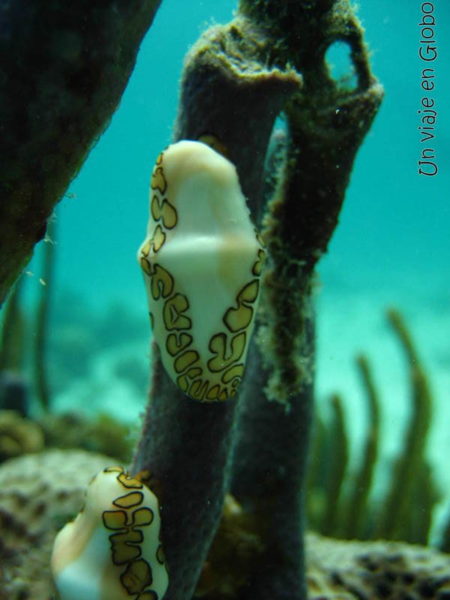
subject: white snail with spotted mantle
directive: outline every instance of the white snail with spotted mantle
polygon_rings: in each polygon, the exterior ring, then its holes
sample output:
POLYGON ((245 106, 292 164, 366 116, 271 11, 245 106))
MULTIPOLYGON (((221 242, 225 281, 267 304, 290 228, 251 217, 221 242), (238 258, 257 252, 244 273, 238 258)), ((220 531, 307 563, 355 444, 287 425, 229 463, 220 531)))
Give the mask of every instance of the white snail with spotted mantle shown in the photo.
POLYGON ((182 141, 170 146, 159 155, 153 171, 150 190, 150 215, 147 236, 138 253, 138 259, 144 272, 154 337, 159 347, 163 364, 170 377, 181 390, 192 398, 203 401, 224 400, 235 394, 244 372, 245 361, 253 326, 260 285, 260 278, 265 252, 251 221, 235 168, 231 162, 202 142, 182 141))
POLYGON ((61 600, 162 600, 168 586, 168 578, 162 546, 160 540, 160 519, 158 498, 144 483, 139 476, 131 477, 120 467, 110 467, 105 469, 92 480, 87 489, 85 505, 74 521, 67 524, 56 537, 51 560, 52 573, 61 600))

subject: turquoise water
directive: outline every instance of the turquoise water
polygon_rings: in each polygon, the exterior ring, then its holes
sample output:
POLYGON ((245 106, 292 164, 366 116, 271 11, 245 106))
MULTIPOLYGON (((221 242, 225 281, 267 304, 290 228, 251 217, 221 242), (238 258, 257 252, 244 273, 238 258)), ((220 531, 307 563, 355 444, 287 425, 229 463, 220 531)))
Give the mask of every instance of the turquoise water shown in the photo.
MULTIPOLYGON (((346 534, 341 523, 355 518, 354 499, 365 494, 357 473, 363 464, 370 423, 367 387, 362 384, 355 359, 362 351, 370 366, 380 401, 380 446, 360 532, 374 530, 377 537, 391 480, 412 510, 398 513, 404 531, 418 527, 430 516, 419 542, 438 545, 450 516, 450 216, 450 7, 448 0, 359 0, 359 12, 371 53, 373 71, 385 89, 385 100, 358 154, 337 229, 318 268, 316 292, 317 324, 316 412, 325 424, 321 448, 312 434, 311 468, 306 479, 306 527, 336 538, 346 534), (409 419, 414 412, 415 389, 405 351, 385 315, 389 306, 398 309, 416 345, 433 396, 432 421, 422 462, 411 451, 403 453, 415 477, 397 476, 409 419), (426 64, 418 53, 427 30, 435 37, 436 60, 426 64), (437 169, 436 175, 419 174, 419 162, 425 147, 433 148, 427 172, 437 169), (432 106, 437 115, 431 130, 424 130, 423 109, 432 106), (418 23, 429 8, 437 22, 425 31, 418 23), (333 399, 342 398, 342 424, 333 412, 333 399), (434 89, 424 90, 423 68, 434 89), (335 530, 325 530, 334 510, 335 530), (344 463, 342 487, 334 485, 344 463), (424 131, 433 132, 428 143, 423 143, 424 131)), ((57 469, 37 462, 35 467, 18 466, 6 458, 44 443, 35 432, 47 434, 46 444, 100 448, 126 462, 124 446, 134 444, 143 420, 150 379, 150 330, 146 292, 136 254, 147 232, 149 178, 157 155, 172 141, 184 55, 208 26, 232 20, 236 0, 164 0, 140 49, 136 67, 116 113, 59 204, 52 219, 55 233, 39 245, 21 280, 25 330, 24 363, 0 371, 0 460, 5 488, 0 495, 0 597, 10 583, 22 585, 26 567, 31 569, 30 595, 20 591, 16 598, 34 597, 47 572, 43 551, 67 511, 66 502, 81 493, 84 468, 67 452, 57 469), (39 298, 49 290, 50 310, 44 352, 36 352, 39 298), (30 422, 16 424, 4 410, 4 388, 30 422), (42 272, 43 250, 54 247, 55 275, 49 286, 42 272), (49 412, 39 402, 39 377, 50 386, 49 412), (58 425, 51 412, 65 415, 58 425), (98 416, 96 432, 90 427, 98 416)), ((169 576, 181 582, 181 595, 201 547, 190 527, 202 536, 213 521, 197 518, 216 510, 226 443, 243 425, 238 420, 230 434, 231 412, 204 420, 193 434, 198 407, 192 401, 185 412, 155 401, 146 436, 155 440, 156 452, 140 475, 154 486, 164 508, 136 507, 150 499, 140 483, 123 484, 113 502, 121 511, 101 510, 112 491, 99 489, 98 510, 102 520, 85 555, 103 557, 101 538, 108 539, 115 567, 126 565, 119 578, 133 586, 162 570, 161 547, 166 541, 153 526, 168 517, 166 531, 179 536, 188 555, 187 567, 176 571, 177 552, 168 544, 169 576), (152 525, 152 571, 141 555, 141 525, 152 525), (206 439, 215 452, 198 451, 206 439), (207 489, 201 479, 213 481, 217 474, 217 483, 207 489), (183 528, 171 521, 171 507, 183 528)), ((262 443, 248 460, 263 467, 251 481, 260 492, 257 500, 244 492, 242 508, 231 500, 224 513, 230 513, 215 551, 207 557, 205 583, 217 576, 218 597, 225 598, 233 587, 246 599, 256 580, 276 582, 263 596, 273 595, 283 562, 294 564, 292 555, 270 541, 274 523, 290 524, 286 548, 295 548, 295 520, 286 520, 282 510, 297 512, 283 479, 298 467, 289 454, 296 421, 272 443, 261 415, 264 410, 276 417, 269 428, 286 427, 268 402, 256 407, 255 429, 262 443), (268 462, 262 446, 275 450, 268 462)), ((330 574, 315 597, 327 597, 326 587, 347 581, 349 595, 375 597, 358 591, 358 578, 373 586, 380 597, 406 597, 431 596, 433 568, 446 596, 445 572, 419 550, 415 564, 394 548, 393 554, 359 552, 351 570, 350 553, 340 554, 327 545, 322 559, 330 574), (388 587, 378 586, 385 574, 388 587)), ((233 335, 204 336, 213 356, 207 364, 224 379, 241 362, 246 326, 234 316, 242 309, 253 314, 248 269, 244 284, 235 284, 238 307, 218 314, 233 335), (233 358, 227 363, 227 343, 233 358)), ((173 378, 180 380, 193 370, 187 354, 199 356, 189 342, 177 356, 168 336, 163 338, 175 362, 173 378)), ((347 46, 338 43, 328 51, 335 76, 351 76, 347 46)), ((208 289, 207 298, 181 336, 199 341, 197 326, 214 304, 208 289)), ((159 321, 178 318, 184 310, 173 302, 177 287, 159 311, 159 321)), ((84 575, 103 586, 110 578, 107 561, 98 579, 94 560, 84 575)), ((238 475, 248 449, 243 443, 233 457, 238 475)), ((89 538, 91 525, 81 519, 81 538, 89 538)), ((76 571, 83 586, 83 563, 76 561, 76 571)), ((256 278, 258 271, 254 253, 249 267, 256 278)), ((177 285, 183 273, 171 271, 177 285)), ((89 499, 82 514, 88 519, 89 499)), ((144 443, 138 453, 150 453, 144 443)))
MULTIPOLYGON (((358 153, 339 225, 320 267, 320 291, 318 295, 318 399, 326 406, 330 392, 343 392, 354 415, 349 426, 356 446, 363 435, 360 425, 366 418, 352 358, 362 348, 369 353, 385 403, 385 436, 387 456, 395 450, 409 406, 403 358, 382 314, 389 304, 399 307, 407 319, 431 376, 436 399, 436 417, 430 448, 444 482, 450 483, 442 457, 450 447, 450 436, 444 423, 450 420, 450 352, 447 339, 450 326, 450 154, 450 111, 448 104, 450 69, 450 44, 444 39, 450 27, 450 8, 443 0, 433 2, 438 58, 433 62, 435 90, 426 93, 421 87, 421 73, 425 63, 419 59, 421 3, 415 1, 361 0, 359 10, 372 54, 373 71, 385 88, 386 96, 374 124, 358 153), (418 175, 418 162, 422 148, 419 126, 421 98, 431 96, 438 114, 432 143, 439 171, 435 176, 418 175)), ((135 255, 145 233, 148 214, 148 182, 156 155, 171 141, 171 130, 177 111, 178 86, 185 53, 209 24, 230 21, 236 4, 222 0, 187 3, 182 0, 165 0, 141 47, 135 71, 112 122, 95 147, 56 212, 57 232, 54 314, 58 319, 87 324, 90 309, 101 315, 104 337, 99 364, 76 373, 79 358, 73 350, 73 386, 61 386, 65 394, 54 401, 62 408, 89 400, 89 406, 124 416, 124 402, 117 403, 116 396, 128 397, 126 417, 132 418, 142 411, 149 333, 145 292, 135 255), (118 378, 112 380, 106 364, 117 356, 136 367, 134 390, 118 378), (96 401, 92 402, 91 391, 95 381, 96 401), (127 347, 126 356, 119 343, 127 347)), ((40 287, 38 261, 31 263, 27 287, 34 292, 40 287)), ((345 53, 332 55, 338 72, 346 72, 345 53)))
POLYGON ((185 53, 206 27, 214 22, 226 22, 232 18, 234 2, 195 2, 186 11, 186 3, 181 0, 164 2, 141 47, 136 67, 118 110, 110 126, 91 153, 81 173, 68 190, 74 197, 63 202, 59 209, 60 237, 58 252, 61 285, 68 285, 87 295, 98 307, 113 299, 119 299, 140 310, 146 300, 140 269, 135 258, 138 247, 145 236, 148 217, 148 183, 155 159, 159 152, 171 142, 171 129, 177 112, 178 86, 185 53))
MULTIPOLYGON (((378 116, 358 155, 340 223, 322 267, 323 276, 337 285, 372 285, 407 286, 414 292, 428 287, 430 280, 437 286, 447 274, 445 268, 450 259, 449 222, 450 161, 448 150, 450 139, 450 112, 446 107, 450 66, 449 45, 444 43, 444 33, 450 25, 450 9, 441 2, 436 3, 438 25, 436 29, 439 56, 436 62, 436 89, 433 93, 438 113, 435 144, 439 173, 434 177, 418 176, 417 165, 420 150, 418 110, 423 92, 420 87, 421 62, 418 57, 420 3, 403 0, 395 3, 367 0, 360 3, 359 15, 364 24, 373 59, 373 70, 385 87, 386 96, 378 116)), ((235 2, 213 0, 193 3, 187 11, 183 0, 165 0, 141 47, 136 68, 112 123, 91 153, 83 169, 68 191, 71 196, 63 201, 58 210, 58 285, 74 288, 101 307, 114 297, 138 308, 144 299, 140 273, 134 261, 135 252, 144 235, 147 218, 147 192, 149 176, 156 154, 171 141, 171 129, 177 110, 178 84, 185 52, 209 23, 230 21, 235 2)))

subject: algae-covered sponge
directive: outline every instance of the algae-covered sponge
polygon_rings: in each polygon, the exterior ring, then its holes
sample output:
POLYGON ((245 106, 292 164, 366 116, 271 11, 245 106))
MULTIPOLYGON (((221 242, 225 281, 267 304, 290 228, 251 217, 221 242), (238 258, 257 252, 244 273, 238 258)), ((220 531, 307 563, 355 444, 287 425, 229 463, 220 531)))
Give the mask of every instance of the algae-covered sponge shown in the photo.
POLYGON ((120 466, 105 469, 92 480, 87 490, 85 506, 73 522, 66 525, 56 537, 51 562, 53 575, 61 600, 78 600, 82 599, 97 600, 160 600, 164 595, 168 586, 168 578, 162 547, 159 539, 160 519, 158 499, 139 477, 129 477, 120 466))
POLYGON ((245 361, 254 320, 260 285, 259 280, 265 254, 250 217, 233 163, 202 142, 182 141, 170 146, 159 155, 153 171, 150 189, 150 214, 147 237, 137 253, 145 278, 154 337, 159 347, 163 364, 170 377, 183 392, 195 399, 205 401, 225 400, 235 394, 244 372, 245 361))

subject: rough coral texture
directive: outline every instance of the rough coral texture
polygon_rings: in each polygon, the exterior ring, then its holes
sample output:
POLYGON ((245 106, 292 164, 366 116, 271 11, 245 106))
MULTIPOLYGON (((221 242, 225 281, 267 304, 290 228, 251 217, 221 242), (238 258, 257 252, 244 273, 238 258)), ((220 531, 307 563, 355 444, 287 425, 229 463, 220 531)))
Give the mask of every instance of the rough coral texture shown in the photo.
POLYGON ((44 436, 40 427, 32 421, 24 418, 17 412, 12 410, 0 410, 0 463, 8 459, 27 453, 37 452, 42 450, 44 446, 44 436))
MULTIPOLYGON (((417 600, 431 598, 443 600, 450 598, 450 556, 424 546, 412 545, 401 542, 373 541, 343 541, 308 533, 306 537, 306 581, 309 600, 361 600, 380 599, 417 600)), ((246 562, 258 561, 262 547, 260 538, 257 533, 258 526, 231 497, 227 497, 227 502, 220 527, 202 574, 195 596, 206 600, 229 600, 242 597, 242 590, 249 586, 243 574, 247 570, 241 566, 246 562)))
POLYGON ((106 455, 116 460, 120 464, 128 464, 131 457, 135 434, 125 425, 105 414, 100 414, 93 419, 73 412, 74 413, 50 414, 38 421, 44 433, 45 439, 45 446, 49 448, 54 447, 62 449, 71 449, 76 448, 106 455))
POLYGON ((116 463, 112 458, 79 450, 66 451, 52 450, 8 460, 0 468, 0 600, 48 600, 54 592, 50 572, 50 556, 54 538, 58 530, 69 520, 73 519, 81 508, 87 484, 92 476, 106 466, 116 463))
MULTIPOLYGON (((90 478, 107 465, 115 464, 113 458, 78 450, 52 450, 9 460, 0 467, 0 600, 48 600, 55 594, 51 578, 49 564, 53 540, 59 528, 76 515, 82 506, 86 486, 90 478)), ((426 599, 447 600, 450 596, 450 556, 425 547, 394 542, 352 542, 335 540, 308 533, 306 537, 306 557, 308 596, 311 600, 367 600, 375 598, 415 600, 426 599)), ((227 497, 221 526, 212 551, 206 563, 198 593, 205 600, 229 600, 239 597, 241 589, 247 586, 244 564, 257 560, 262 549, 254 524, 231 497, 227 497)))
POLYGON ((307 580, 310 600, 333 599, 356 599, 360 600, 379 599, 392 600, 396 599, 413 600, 427 599, 446 600, 450 597, 450 556, 426 547, 410 545, 398 542, 357 542, 339 541, 310 534, 307 538, 306 546, 307 564, 307 580))

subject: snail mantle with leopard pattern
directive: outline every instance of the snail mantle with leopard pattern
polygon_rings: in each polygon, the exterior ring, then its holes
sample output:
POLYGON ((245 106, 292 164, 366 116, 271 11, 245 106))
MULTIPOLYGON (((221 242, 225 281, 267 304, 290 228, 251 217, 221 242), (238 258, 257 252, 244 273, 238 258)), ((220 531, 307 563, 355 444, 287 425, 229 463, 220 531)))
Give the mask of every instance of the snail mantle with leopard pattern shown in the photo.
POLYGON ((87 488, 85 505, 74 521, 68 524, 60 531, 55 540, 51 562, 53 577, 61 600, 162 600, 168 586, 168 576, 160 536, 160 510, 158 498, 143 482, 146 471, 131 478, 121 467, 108 467, 95 476, 87 488))
POLYGON ((251 221, 235 168, 226 158, 202 142, 182 141, 170 146, 158 156, 153 172, 150 189, 150 215, 147 236, 138 253, 138 259, 144 272, 154 338, 159 347, 164 367, 175 384, 189 397, 203 401, 221 401, 235 395, 244 372, 246 355, 253 326, 260 285, 260 277, 265 255, 260 239, 251 221))

